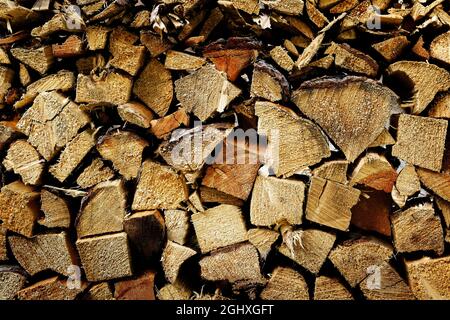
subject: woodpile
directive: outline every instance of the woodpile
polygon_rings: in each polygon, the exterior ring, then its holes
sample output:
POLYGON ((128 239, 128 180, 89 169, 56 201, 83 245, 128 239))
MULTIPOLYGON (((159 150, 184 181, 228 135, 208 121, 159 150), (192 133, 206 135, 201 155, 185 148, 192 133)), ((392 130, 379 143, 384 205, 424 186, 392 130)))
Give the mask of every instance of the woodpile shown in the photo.
POLYGON ((0 0, 0 300, 249 300, 383 300, 450 299, 450 2, 439 0, 372 1, 366 0, 154 0, 150 1, 122 0, 0 0))

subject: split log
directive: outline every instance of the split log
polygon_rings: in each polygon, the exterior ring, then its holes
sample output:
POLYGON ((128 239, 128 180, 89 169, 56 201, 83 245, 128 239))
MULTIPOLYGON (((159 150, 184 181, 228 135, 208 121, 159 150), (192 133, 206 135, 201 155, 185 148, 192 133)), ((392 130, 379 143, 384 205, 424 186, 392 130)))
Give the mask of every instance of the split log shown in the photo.
POLYGON ((315 3, 307 0, 306 3, 306 11, 309 18, 316 26, 316 27, 321 28, 325 27, 329 22, 329 21, 325 15, 317 8, 315 3))
MULTIPOLYGON (((247 141, 242 141, 238 136, 236 140, 232 134, 225 141, 219 153, 215 155, 215 163, 207 167, 205 174, 202 180, 202 185, 212 188, 246 201, 251 192, 260 166, 261 166, 259 157, 260 153, 264 152, 263 147, 258 145, 254 142, 250 141, 247 146, 247 141)), ((238 128, 233 134, 237 136, 238 128)))
POLYGON ((348 161, 342 160, 337 160, 333 161, 329 161, 314 169, 312 172, 313 175, 318 177, 339 183, 343 184, 347 184, 348 180, 347 177, 348 165, 348 161))
POLYGON ((297 263, 314 274, 318 274, 334 244, 336 239, 336 235, 332 233, 316 229, 308 229, 304 230, 299 230, 298 238, 294 238, 292 246, 284 243, 278 248, 279 252, 297 263))
POLYGON ((209 15, 204 22, 199 34, 203 38, 201 42, 206 41, 211 34, 216 28, 223 20, 224 16, 221 10, 217 7, 210 11, 209 15))
POLYGON ((243 11, 247 13, 252 15, 253 14, 258 15, 260 9, 259 4, 257 0, 230 0, 232 4, 235 8, 243 11))
POLYGON ((440 35, 433 40, 430 45, 430 53, 431 57, 441 62, 448 64, 450 64, 450 53, 449 49, 450 43, 450 33, 448 32, 440 35))
POLYGON ((351 287, 355 287, 365 279, 366 279, 370 271, 368 268, 372 266, 378 266, 387 261, 393 256, 393 249, 389 244, 373 238, 367 238, 363 237, 358 239, 346 241, 339 245, 333 250, 331 252, 329 258, 334 265, 344 277, 351 287))
POLYGON ((80 32, 85 29, 85 25, 83 20, 78 13, 73 9, 72 12, 58 13, 54 15, 51 19, 41 26, 32 29, 31 33, 32 37, 47 38, 55 33, 64 31, 65 32, 80 32))
POLYGON ((397 173, 386 158, 376 153, 368 153, 359 161, 352 174, 350 181, 351 186, 358 184, 364 185, 372 188, 390 193, 397 179, 397 173))
POLYGON ((0 17, 2 21, 9 20, 10 28, 14 27, 14 28, 23 26, 25 23, 29 23, 33 24, 39 19, 40 15, 37 11, 36 6, 30 9, 12 1, 8 2, 6 1, 2 3, 2 7, 0 13, 0 17))
POLYGON ((79 103, 108 104, 118 105, 126 103, 130 100, 132 88, 132 81, 131 77, 114 72, 102 72, 99 76, 95 76, 79 74, 77 79, 76 94, 75 101, 79 103))
POLYGON ((222 73, 218 71, 211 65, 206 65, 189 75, 175 81, 175 87, 176 97, 187 111, 192 113, 202 121, 204 121, 210 117, 216 112, 223 112, 230 102, 240 94, 241 90, 228 81, 226 77, 222 73))
POLYGON ((268 0, 270 1, 264 1, 263 3, 267 5, 271 9, 282 14, 297 16, 297 15, 301 15, 304 7, 304 1, 302 0, 296 0, 276 1, 272 1, 268 0))
POLYGON ((308 194, 308 198, 306 210, 306 219, 321 224, 340 230, 344 231, 348 229, 351 219, 351 209, 355 206, 359 199, 360 195, 360 191, 355 188, 317 177, 312 177, 310 187, 308 194))
MULTIPOLYGON (((134 85, 133 89, 133 93, 151 109, 160 116, 164 116, 168 111, 173 98, 173 84, 171 74, 157 59, 151 59, 139 76, 134 85)), ((179 99, 182 104, 184 103, 179 99)))
POLYGON ((82 6, 81 9, 85 15, 89 17, 93 16, 107 5, 107 1, 105 0, 99 0, 101 1, 93 2, 93 3, 82 6))
POLYGON ((114 171, 107 166, 105 164, 101 159, 95 158, 83 171, 78 177, 76 181, 81 188, 86 189, 94 186, 102 182, 110 180, 114 178, 114 171))
MULTIPOLYGON (((0 63, 6 65, 10 65, 11 63, 10 59, 7 52, 4 48, 0 48, 0 63)), ((21 63, 20 65, 22 65, 21 63)))
POLYGON ((324 53, 334 55, 335 59, 335 65, 338 67, 351 72, 364 75, 368 77, 374 77, 377 75, 379 67, 375 60, 362 52, 355 49, 346 44, 340 44, 332 43, 324 53))
POLYGON ((82 298, 84 300, 114 300, 114 294, 108 282, 102 282, 92 286, 88 291, 82 298))
POLYGON ((405 164, 407 165, 402 169, 398 175, 395 186, 400 194, 407 197, 411 196, 416 193, 420 191, 420 181, 414 166, 409 164, 405 164))
POLYGON ((397 59, 405 50, 410 44, 410 42, 406 36, 396 36, 380 42, 373 44, 372 48, 376 50, 387 62, 391 63, 397 59))
POLYGON ((81 288, 69 288, 66 282, 68 281, 56 276, 54 277, 39 281, 32 285, 23 289, 18 292, 17 296, 19 300, 53 300, 51 301, 60 300, 74 300, 78 295, 84 291, 85 285, 81 286, 81 288))
POLYGON ((450 87, 450 73, 443 69, 435 65, 423 62, 407 61, 399 61, 389 66, 386 72, 388 76, 395 79, 404 80, 412 86, 411 91, 414 92, 413 98, 413 105, 412 114, 418 114, 422 112, 434 98, 437 92, 448 90, 450 87))
POLYGON ((114 283, 114 295, 115 299, 120 300, 155 300, 154 285, 154 281, 156 273, 153 271, 146 271, 141 275, 132 279, 119 281, 114 283))
POLYGON ((290 95, 290 89, 289 84, 283 74, 281 73, 271 65, 262 60, 255 63, 252 77, 252 81, 250 89, 251 96, 263 98, 268 100, 274 102, 282 100, 285 101, 290 95))
POLYGON ((274 243, 278 240, 279 236, 278 232, 263 228, 256 228, 248 230, 247 235, 249 242, 257 248, 262 259, 265 260, 271 250, 274 243))
POLYGON ((19 291, 23 288, 25 284, 27 279, 24 271, 18 266, 2 265, 0 268, 0 300, 13 300, 16 296, 19 291))
POLYGON ((166 55, 164 66, 166 69, 173 70, 195 70, 203 66, 206 62, 205 58, 198 57, 179 51, 169 50, 166 55))
POLYGON ((432 205, 429 203, 413 207, 401 212, 395 213, 391 218, 392 224, 393 238, 397 252, 434 251, 437 255, 442 255, 444 251, 444 236, 440 218, 436 215, 432 205))
POLYGON ((169 300, 173 301, 178 300, 189 300, 192 294, 192 293, 189 289, 182 285, 178 284, 169 284, 171 283, 167 284, 159 290, 157 296, 159 300, 169 300))
MULTIPOLYGON (((60 94, 53 91, 51 92, 42 92, 36 98, 32 107, 25 112, 17 124, 17 128, 23 133, 28 136, 28 142, 36 148, 45 160, 49 160, 53 158, 59 150, 75 137, 80 129, 89 123, 90 119, 84 112, 80 110, 77 104, 60 94)), ((79 137, 84 137, 85 134, 79 137)))
POLYGON ((3 222, 2 227, 30 238, 33 234, 34 227, 39 215, 39 207, 38 203, 39 193, 35 191, 32 187, 24 185, 21 181, 16 181, 1 187, 0 198, 0 218, 3 222))
POLYGON ((449 273, 450 267, 450 257, 434 258, 425 257, 418 260, 405 262, 409 283, 412 291, 417 298, 423 300, 446 300, 450 299, 450 294, 448 290, 450 277, 449 273))
POLYGON ((176 209, 181 202, 187 200, 188 196, 188 190, 183 178, 176 173, 175 170, 168 166, 164 166, 156 162, 149 160, 143 162, 139 179, 132 205, 132 210, 174 209, 176 209))
POLYGON ((428 116, 436 118, 441 118, 450 119, 450 95, 449 93, 446 93, 442 94, 438 94, 433 102, 432 101, 431 107, 428 113, 428 116))
POLYGON ((11 144, 3 161, 3 164, 6 170, 11 170, 20 175, 24 183, 27 184, 36 185, 41 183, 42 177, 44 170, 44 160, 41 159, 39 154, 34 147, 25 140, 17 140, 11 144))
POLYGON ((448 123, 445 120, 402 114, 399 119, 397 138, 397 142, 392 148, 392 155, 402 159, 411 164, 435 171, 440 171, 442 167, 448 123))
POLYGON ((177 37, 179 41, 184 41, 188 46, 188 38, 196 28, 200 26, 200 25, 205 19, 207 11, 205 10, 201 10, 194 15, 190 17, 189 22, 184 25, 180 32, 179 32, 177 37))
POLYGON ((116 19, 120 19, 123 15, 124 11, 128 6, 130 4, 122 2, 116 1, 115 1, 110 4, 103 10, 90 19, 90 22, 102 21, 106 20, 108 22, 112 22, 116 19))
POLYGON ((160 212, 156 210, 153 211, 143 211, 134 213, 126 216, 123 222, 123 227, 128 237, 131 247, 137 252, 139 257, 144 261, 151 261, 160 256, 165 238, 165 230, 164 219, 160 212))
POLYGON ((292 100, 304 114, 316 122, 330 137, 344 153, 347 159, 352 162, 379 136, 390 117, 390 110, 398 105, 398 97, 389 89, 378 84, 374 81, 358 77, 346 77, 342 79, 330 78, 313 80, 305 82, 294 92, 292 100), (366 115, 369 111, 371 115, 370 120, 366 115))
POLYGON ((431 190, 440 197, 447 201, 450 201, 450 173, 442 172, 444 173, 439 173, 424 169, 417 168, 417 172, 419 176, 420 181, 424 184, 425 187, 431 190))
POLYGON ((158 153, 162 156, 165 161, 174 168, 181 171, 195 171, 201 169, 205 162, 212 152, 221 146, 220 144, 231 132, 234 126, 233 124, 225 123, 215 123, 215 124, 199 126, 188 130, 180 129, 173 133, 171 139, 162 142, 158 149, 158 153))
POLYGON ((128 103, 120 105, 117 109, 119 115, 123 121, 136 125, 143 128, 149 128, 154 117, 152 112, 147 107, 142 104, 138 102, 128 102, 128 103))
POLYGON ((368 300, 415 300, 414 296, 407 284, 386 261, 382 264, 377 266, 371 274, 359 285, 364 296, 368 300))
POLYGON ((292 71, 292 70, 294 66, 294 62, 284 48, 280 46, 276 46, 270 51, 270 55, 271 57, 277 64, 279 66, 283 69, 289 72, 292 71))
POLYGON ((77 240, 76 244, 81 261, 83 267, 88 281, 101 281, 130 276, 132 275, 130 255, 126 233, 122 232, 120 233, 110 234, 101 236, 77 240))
POLYGON ((216 249, 241 242, 247 240, 247 232, 243 215, 240 208, 232 205, 220 205, 205 211, 197 213, 192 215, 191 218, 195 231, 200 248, 202 253, 206 253, 216 249))
POLYGON ((353 296, 346 287, 342 284, 340 280, 336 278, 325 276, 320 276, 315 279, 314 300, 353 300, 353 296))
POLYGON ((109 50, 113 57, 109 62, 110 65, 127 72, 133 76, 137 75, 138 72, 144 63, 146 48, 141 45, 133 45, 140 38, 120 27, 117 28, 114 28, 109 37, 109 50))
POLYGON ((186 243, 190 225, 189 223, 190 217, 187 211, 181 210, 164 210, 164 218, 167 235, 167 239, 176 243, 183 245, 186 243))
POLYGON ((166 38, 159 35, 157 35, 149 31, 143 30, 141 30, 140 35, 140 42, 147 48, 150 53, 150 57, 154 58, 167 51, 171 48, 172 48, 174 44, 166 38))
POLYGON ((67 38, 62 44, 53 44, 52 47, 52 52, 54 57, 57 58, 70 58, 78 56, 83 54, 84 52, 84 47, 83 42, 80 37, 76 36, 77 35, 72 35, 67 38))
POLYGON ((192 212, 196 213, 200 211, 201 212, 205 211, 205 209, 202 203, 199 195, 197 191, 195 191, 189 196, 188 200, 189 198, 188 206, 192 212))
POLYGON ((307 284, 305 280, 301 274, 290 268, 281 267, 277 267, 272 273, 272 275, 266 286, 260 294, 260 298, 264 300, 309 300, 309 293, 307 284))
POLYGON ((373 231, 377 232, 388 237, 391 237, 391 230, 390 215, 392 204, 391 196, 383 191, 380 191, 368 188, 361 189, 362 194, 358 202, 351 210, 352 214, 351 221, 352 225, 364 230, 373 231))
POLYGON ((0 84, 1 82, 0 89, 0 106, 2 106, 5 104, 7 95, 9 90, 12 86, 12 84, 14 77, 14 71, 6 67, 0 66, 0 84))
POLYGON ((52 192, 42 189, 40 198, 41 202, 41 210, 45 216, 36 221, 40 224, 48 228, 64 228, 68 229, 70 227, 71 219, 70 211, 68 202, 63 198, 52 192))
POLYGON ((97 149, 103 159, 111 161, 115 169, 127 180, 137 178, 142 161, 142 154, 144 149, 149 146, 148 142, 137 134, 127 131, 123 131, 117 130, 102 137, 97 145, 97 149))
POLYGON ((293 42, 288 39, 285 39, 283 43, 284 48, 291 54, 298 58, 299 54, 299 53, 296 47, 293 43, 293 42))
POLYGON ((78 238, 83 238, 89 236, 100 235, 108 233, 118 232, 123 230, 123 222, 126 212, 126 192, 122 180, 115 180, 113 181, 108 181, 97 184, 83 200, 76 222, 76 229, 78 238))
MULTIPOLYGON (((446 235, 445 236, 445 241, 450 244, 450 203, 437 197, 436 200, 438 207, 441 211, 443 218, 444 218, 446 235)), ((0 256, 1 258, 1 253, 0 256)))
POLYGON ((269 144, 268 151, 272 158, 272 167, 277 176, 286 175, 290 175, 303 168, 318 163, 322 159, 330 156, 330 152, 326 138, 319 128, 312 122, 298 116, 291 110, 283 106, 267 102, 257 102, 255 105, 255 113, 258 117, 258 135, 267 135, 269 144))
POLYGON ((151 26, 150 19, 151 21, 151 12, 148 10, 144 10, 137 12, 134 18, 132 24, 131 22, 130 27, 139 29, 140 28, 147 27, 151 26))
POLYGON ((156 119, 150 122, 151 127, 150 129, 151 133, 155 135, 159 139, 163 139, 173 131, 182 125, 186 126, 189 125, 190 119, 184 108, 179 108, 177 111, 162 118, 156 119))
POLYGON ((22 267, 26 270, 28 274, 33 275, 45 270, 51 270, 66 276, 70 275, 70 266, 77 265, 77 260, 76 253, 70 242, 68 235, 65 231, 60 233, 39 234, 32 238, 27 238, 20 236, 9 236, 8 241, 10 245, 12 253, 22 267))
POLYGON ((231 37, 226 40, 220 39, 211 43, 204 48, 203 55, 214 63, 217 70, 225 72, 229 81, 236 81, 243 69, 250 65, 258 56, 258 49, 260 48, 261 44, 253 39, 244 37, 231 37))
POLYGON ((280 179, 273 177, 267 177, 257 176, 254 186, 250 206, 250 215, 251 223, 257 226, 271 226, 285 219, 290 224, 302 224, 304 197, 305 199, 305 184, 299 181, 284 179, 280 179))
POLYGON ((5 146, 9 145, 11 141, 15 139, 19 134, 19 132, 16 127, 16 122, 2 121, 0 121, 0 150, 2 150, 5 146))
POLYGON ((96 26, 88 26, 86 29, 86 35, 87 45, 88 49, 93 51, 96 50, 101 50, 105 49, 108 40, 108 36, 111 30, 110 28, 104 26, 98 25, 94 25, 96 26))
POLYGON ((51 46, 44 46, 37 49, 13 48, 10 51, 13 57, 40 73, 43 76, 50 68, 54 62, 53 52, 51 46))
POLYGON ((265 281, 261 273, 258 252, 254 246, 248 243, 240 243, 242 244, 233 245, 214 251, 211 255, 203 257, 199 262, 201 269, 201 275, 205 280, 214 281, 223 281, 225 280, 231 283, 241 282, 245 281, 256 285, 263 284, 265 281))
POLYGON ((15 103, 14 106, 16 109, 20 109, 32 103, 37 96, 41 93, 48 91, 59 90, 57 91, 65 92, 69 91, 75 88, 75 77, 73 73, 66 70, 62 70, 57 73, 49 75, 34 82, 28 85, 25 93, 20 100, 15 103))
POLYGON ((395 144, 395 140, 389 132, 388 130, 384 129, 380 135, 369 145, 369 149, 371 147, 386 147, 387 145, 391 145, 395 144))
POLYGON ((168 241, 162 255, 161 261, 165 277, 170 283, 174 283, 177 279, 179 275, 180 269, 186 261, 197 253, 196 251, 192 249, 178 244, 171 241, 168 241))
POLYGON ((424 48, 425 43, 424 42, 422 34, 417 41, 413 46, 411 49, 411 50, 414 54, 416 56, 421 60, 429 60, 430 56, 430 54, 428 50, 424 48))
POLYGON ((57 163, 49 167, 49 173, 53 175, 55 178, 61 182, 64 182, 72 173, 78 166, 85 157, 89 152, 95 145, 94 132, 89 129, 82 132, 76 136, 67 144, 65 148, 60 155, 57 163))

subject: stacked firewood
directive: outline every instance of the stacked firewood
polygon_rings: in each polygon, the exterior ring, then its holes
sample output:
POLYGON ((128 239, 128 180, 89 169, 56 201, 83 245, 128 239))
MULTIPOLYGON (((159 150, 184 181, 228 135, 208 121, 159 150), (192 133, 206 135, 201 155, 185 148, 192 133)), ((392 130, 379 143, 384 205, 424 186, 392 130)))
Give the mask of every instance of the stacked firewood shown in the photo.
POLYGON ((450 2, 443 0, 165 0, 143 1, 121 0, 0 0, 0 299, 38 300, 43 299, 210 299, 450 299, 450 56, 450 2))

